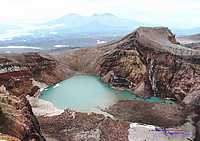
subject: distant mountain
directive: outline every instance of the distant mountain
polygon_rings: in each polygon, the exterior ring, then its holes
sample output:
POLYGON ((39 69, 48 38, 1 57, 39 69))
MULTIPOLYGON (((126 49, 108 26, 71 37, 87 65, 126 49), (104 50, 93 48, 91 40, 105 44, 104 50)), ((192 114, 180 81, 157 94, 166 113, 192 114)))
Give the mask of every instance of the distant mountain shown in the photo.
MULTIPOLYGON (((47 22, 42 24, 32 25, 25 26, 21 26, 24 28, 18 28, 12 31, 6 30, 6 34, 0 34, 0 46, 30 46, 46 48, 57 46, 68 46, 73 47, 92 46, 102 42, 107 42, 113 40, 118 39, 123 36, 130 32, 134 31, 136 28, 145 24, 132 20, 120 18, 116 16, 109 13, 103 14, 95 14, 91 16, 83 16, 76 14, 69 14, 64 16, 47 22)), ((1 33, 1 27, 0 30, 1 33)))
POLYGON ((108 35, 108 36, 112 35, 121 36, 128 33, 132 31, 138 27, 144 25, 144 24, 137 21, 120 18, 114 15, 107 13, 103 14, 97 14, 90 16, 83 16, 76 14, 69 14, 64 16, 57 19, 52 20, 47 23, 44 24, 50 27, 41 32, 46 33, 45 31, 45 30, 49 32, 47 33, 52 33, 62 35, 60 36, 65 36, 68 34, 81 34, 93 36, 98 34, 99 36, 104 35, 104 36, 108 35))
MULTIPOLYGON (((143 23, 133 20, 121 18, 109 13, 101 14, 95 14, 91 16, 82 16, 78 14, 72 14, 65 15, 59 18, 51 20, 45 23, 29 24, 24 23, 20 23, 0 24, 0 47, 9 46, 23 46, 40 47, 43 49, 61 46, 78 47, 88 46, 92 46, 103 42, 107 42, 118 39, 127 34, 134 31, 137 27, 142 26, 153 26, 148 24, 143 23)), ((200 33, 200 28, 186 29, 181 29, 175 28, 171 30, 178 36, 182 35, 186 35, 200 33)))
POLYGON ((47 23, 49 26, 63 24, 66 29, 77 28, 81 28, 85 26, 86 27, 94 27, 97 29, 98 29, 100 25, 101 28, 105 26, 114 27, 118 27, 126 29, 130 28, 134 28, 141 25, 145 25, 144 24, 137 21, 125 19, 120 18, 114 15, 107 13, 103 14, 97 14, 90 16, 83 16, 76 14, 69 14, 57 19, 50 21, 47 23), (98 28, 96 27, 97 25, 98 27, 98 28))

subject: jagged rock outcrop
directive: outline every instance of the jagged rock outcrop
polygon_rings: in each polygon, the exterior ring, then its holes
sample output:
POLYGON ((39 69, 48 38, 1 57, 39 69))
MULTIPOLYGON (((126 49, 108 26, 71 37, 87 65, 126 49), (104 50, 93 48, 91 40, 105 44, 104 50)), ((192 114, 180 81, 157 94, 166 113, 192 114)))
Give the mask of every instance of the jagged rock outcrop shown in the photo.
POLYGON ((34 86, 33 84, 33 80, 34 80, 45 83, 46 84, 53 84, 59 81, 64 79, 73 72, 67 67, 61 65, 63 64, 56 62, 53 58, 48 55, 41 54, 37 53, 29 53, 25 54, 20 54, 4 55, 0 55, 0 85, 3 85, 10 94, 18 96, 30 94, 30 95, 34 95, 35 92, 37 92, 38 87, 34 86))
POLYGON ((119 87, 123 87, 127 89, 131 89, 140 95, 152 95, 164 98, 173 98, 177 100, 182 101, 185 96, 194 91, 199 90, 200 82, 200 52, 196 50, 192 50, 180 45, 176 40, 174 36, 168 28, 139 28, 133 33, 132 33, 126 37, 126 41, 120 44, 117 44, 116 48, 102 56, 99 62, 98 70, 99 74, 102 78, 106 77, 111 71, 112 73, 109 79, 105 79, 114 86, 119 87))
MULTIPOLYGON (((13 136, 21 140, 26 141, 32 140, 39 141, 43 141, 45 140, 41 133, 39 124, 36 118, 33 113, 30 105, 28 101, 24 98, 18 98, 14 96, 9 96, 4 94, 0 94, 0 133, 5 133, 9 135, 9 136, 7 136, 8 140, 10 138, 10 139, 13 137, 8 137, 10 136, 13 136)), ((3 138, 3 135, 0 135, 0 138, 3 138)), ((4 138, 6 138, 5 135, 4 138)))

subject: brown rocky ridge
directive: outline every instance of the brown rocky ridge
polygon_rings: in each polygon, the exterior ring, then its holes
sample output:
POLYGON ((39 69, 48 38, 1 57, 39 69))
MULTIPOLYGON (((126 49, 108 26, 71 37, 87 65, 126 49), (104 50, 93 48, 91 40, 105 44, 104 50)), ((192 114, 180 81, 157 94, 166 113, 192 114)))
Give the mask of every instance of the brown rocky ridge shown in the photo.
POLYGON ((0 139, 14 140, 18 140, 14 138, 15 137, 16 137, 20 140, 28 141, 31 140, 40 141, 45 140, 41 133, 39 124, 36 118, 32 112, 31 106, 30 105, 26 98, 20 98, 13 96, 9 96, 4 94, 0 94, 0 133, 5 133, 9 135, 6 135, 0 134, 0 139), (13 136, 15 136, 14 137, 10 137, 13 136))
POLYGON ((182 36, 177 38, 180 43, 187 47, 194 49, 198 49, 199 51, 200 47, 200 34, 196 34, 192 35, 182 36))

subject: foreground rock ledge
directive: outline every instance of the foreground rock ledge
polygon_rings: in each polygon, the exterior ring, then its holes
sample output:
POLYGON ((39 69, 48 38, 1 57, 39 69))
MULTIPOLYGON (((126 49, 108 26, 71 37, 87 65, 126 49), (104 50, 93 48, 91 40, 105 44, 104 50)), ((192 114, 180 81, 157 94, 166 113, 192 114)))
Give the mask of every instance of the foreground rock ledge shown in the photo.
POLYGON ((110 118, 103 115, 92 113, 89 114, 70 111, 66 111, 60 115, 56 116, 48 117, 38 117, 43 132, 47 140, 68 141, 126 141, 141 141, 139 140, 154 141, 169 141, 173 140, 180 141, 188 141, 188 139, 194 139, 195 135, 195 131, 194 127, 190 123, 186 123, 179 127, 167 128, 164 129, 157 126, 140 124, 136 123, 132 123, 120 120, 115 120, 110 118), (176 131, 182 132, 178 134, 175 134, 176 131))
MULTIPOLYGON (((32 140, 39 141, 43 141, 45 140, 41 133, 39 124, 36 118, 32 112, 31 106, 30 105, 26 98, 18 98, 14 96, 9 96, 4 94, 0 94, 0 133, 5 133, 11 136, 13 136, 19 138, 20 140, 27 141, 32 140)), ((3 138, 12 139, 12 137, 6 136, 1 135, 0 137, 3 138)))

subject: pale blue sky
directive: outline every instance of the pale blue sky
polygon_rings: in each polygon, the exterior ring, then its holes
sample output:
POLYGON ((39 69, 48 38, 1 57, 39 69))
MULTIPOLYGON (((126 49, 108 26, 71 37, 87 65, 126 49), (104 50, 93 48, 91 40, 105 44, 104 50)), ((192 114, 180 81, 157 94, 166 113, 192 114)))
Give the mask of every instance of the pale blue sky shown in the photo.
POLYGON ((200 26, 200 0, 0 0, 0 22, 29 21, 40 21, 47 20, 65 15, 71 13, 77 13, 83 15, 92 15, 96 13, 100 14, 103 13, 111 13, 118 16, 125 18, 136 20, 141 22, 166 26, 188 27, 188 28, 192 27, 196 27, 200 26))

